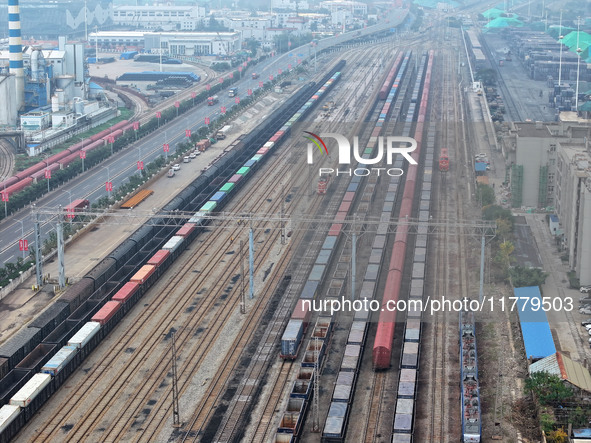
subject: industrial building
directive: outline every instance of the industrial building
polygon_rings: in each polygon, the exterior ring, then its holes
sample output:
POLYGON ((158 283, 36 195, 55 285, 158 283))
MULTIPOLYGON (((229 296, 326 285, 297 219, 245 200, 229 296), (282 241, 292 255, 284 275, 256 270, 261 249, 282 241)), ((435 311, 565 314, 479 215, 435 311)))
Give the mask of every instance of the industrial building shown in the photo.
POLYGON ((242 39, 239 32, 155 32, 130 31, 101 31, 89 34, 90 43, 106 48, 121 47, 131 47, 142 48, 148 52, 159 53, 159 48, 168 55, 175 56, 227 55, 237 52, 241 49, 242 39))
POLYGON ((164 5, 138 6, 114 6, 112 13, 112 19, 114 24, 121 26, 135 27, 145 29, 170 31, 177 30, 190 31, 194 30, 203 22, 206 17, 205 7, 201 6, 173 6, 164 5))
POLYGON ((575 271, 582 284, 591 284, 591 276, 586 270, 591 269, 591 225, 582 221, 591 219, 591 156, 589 152, 589 141, 591 137, 591 125, 568 122, 559 122, 550 125, 539 122, 515 123, 509 136, 505 138, 505 149, 511 160, 511 202, 513 207, 546 208, 553 208, 558 217, 558 229, 552 234, 558 236, 561 247, 568 255, 570 268, 575 271))
POLYGON ((558 156, 556 171, 556 184, 555 188, 556 198, 556 212, 559 218, 561 228, 558 234, 562 237, 561 242, 569 256, 569 268, 574 269, 582 285, 591 285, 591 275, 589 271, 591 264, 591 215, 591 156, 589 152, 589 137, 591 133, 591 128, 582 128, 582 134, 578 134, 577 141, 573 142, 567 140, 559 142, 558 156))
POLYGON ((0 95, 2 103, 6 103, 0 112, 0 126, 11 128, 21 127, 27 140, 30 155, 35 155, 56 143, 69 133, 100 124, 116 115, 116 110, 105 103, 88 102, 88 74, 85 64, 84 47, 83 43, 68 43, 64 37, 59 37, 58 50, 43 50, 39 47, 22 45, 20 30, 19 0, 10 0, 9 50, 0 52, 0 95))

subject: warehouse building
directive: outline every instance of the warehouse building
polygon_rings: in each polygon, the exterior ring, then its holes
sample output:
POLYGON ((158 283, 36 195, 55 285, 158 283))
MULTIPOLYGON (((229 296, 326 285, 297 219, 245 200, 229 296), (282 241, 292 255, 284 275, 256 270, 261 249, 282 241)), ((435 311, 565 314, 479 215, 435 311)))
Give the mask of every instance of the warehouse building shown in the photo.
POLYGON ((163 53, 172 56, 229 55, 239 51, 242 45, 242 39, 239 32, 159 32, 137 31, 101 31, 89 34, 89 39, 92 44, 97 44, 102 47, 110 48, 115 47, 129 47, 143 48, 146 52, 159 53, 159 48, 162 48, 163 53))
POLYGON ((140 6, 131 6, 127 5, 114 7, 112 13, 112 19, 114 24, 124 26, 153 30, 161 29, 167 31, 179 30, 188 31, 194 30, 202 23, 206 16, 206 12, 204 6, 174 6, 164 4, 160 5, 140 6))

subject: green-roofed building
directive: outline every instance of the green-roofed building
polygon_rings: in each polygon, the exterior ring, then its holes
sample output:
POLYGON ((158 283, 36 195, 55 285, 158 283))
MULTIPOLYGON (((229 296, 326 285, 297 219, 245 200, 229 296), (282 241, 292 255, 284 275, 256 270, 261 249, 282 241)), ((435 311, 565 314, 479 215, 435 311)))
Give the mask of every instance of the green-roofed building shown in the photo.
POLYGON ((578 39, 578 46, 583 50, 587 49, 591 44, 591 34, 582 31, 578 32, 576 31, 572 31, 566 35, 562 41, 564 45, 574 52, 576 52, 577 46, 577 37, 578 39))
POLYGON ((491 19, 492 20, 497 18, 503 14, 504 14, 504 11, 496 8, 491 8, 481 14, 487 19, 491 19))
POLYGON ((521 27, 524 25, 522 21, 518 19, 509 17, 499 17, 487 23, 484 27, 485 29, 490 30, 501 29, 509 27, 521 27))
POLYGON ((560 33, 561 31, 563 36, 568 34, 571 32, 577 30, 574 28, 568 27, 563 25, 561 28, 559 25, 553 25, 548 28, 547 33, 554 38, 558 40, 559 36, 561 35, 560 33))

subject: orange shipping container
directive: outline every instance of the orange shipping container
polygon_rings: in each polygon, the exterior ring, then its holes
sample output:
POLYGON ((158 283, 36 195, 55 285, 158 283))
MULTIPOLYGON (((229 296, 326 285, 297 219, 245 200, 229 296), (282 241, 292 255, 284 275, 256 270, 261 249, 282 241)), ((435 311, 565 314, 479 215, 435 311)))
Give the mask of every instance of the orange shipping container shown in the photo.
POLYGON ((109 301, 92 317, 91 321, 100 323, 102 327, 114 316, 116 312, 120 309, 121 305, 118 301, 109 301))
POLYGON ((130 298, 131 298, 139 288, 138 283, 134 282, 127 282, 112 298, 113 301, 118 301, 122 303, 126 302, 130 298))
POLYGON ((130 281, 135 282, 141 284, 145 283, 151 275, 155 272, 156 268, 154 265, 144 265, 130 280, 130 281))

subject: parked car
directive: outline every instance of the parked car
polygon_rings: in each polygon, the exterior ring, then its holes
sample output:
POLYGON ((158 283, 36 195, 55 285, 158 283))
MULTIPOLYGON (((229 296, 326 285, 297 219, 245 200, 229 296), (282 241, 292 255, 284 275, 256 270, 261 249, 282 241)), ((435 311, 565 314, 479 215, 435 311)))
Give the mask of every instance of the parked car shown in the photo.
POLYGON ((583 320, 581 323, 582 326, 584 326, 588 324, 591 324, 591 319, 585 319, 587 320, 583 320))
POLYGON ((584 308, 580 308, 579 311, 581 314, 590 315, 591 315, 591 309, 586 307, 584 308))
POLYGON ((580 292, 583 293, 590 293, 591 291, 591 285, 587 285, 585 286, 581 286, 580 288, 580 292))
POLYGON ((189 157, 192 159, 196 158, 196 154, 193 152, 191 153, 190 153, 189 157))
POLYGON ((584 325, 585 328, 588 332, 591 328, 591 324, 586 324, 588 325, 584 325))
POLYGON ((174 164, 172 168, 175 171, 179 171, 181 169, 180 164, 174 164))

